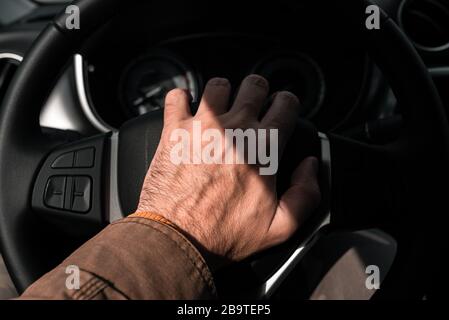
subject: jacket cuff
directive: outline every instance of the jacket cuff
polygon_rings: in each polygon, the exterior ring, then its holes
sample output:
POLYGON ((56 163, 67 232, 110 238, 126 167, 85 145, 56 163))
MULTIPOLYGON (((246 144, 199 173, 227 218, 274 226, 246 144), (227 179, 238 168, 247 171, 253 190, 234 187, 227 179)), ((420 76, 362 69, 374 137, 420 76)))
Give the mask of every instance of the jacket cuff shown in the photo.
MULTIPOLYGON (((132 216, 111 224, 96 236, 85 244, 68 258, 56 269, 37 282, 37 287, 40 281, 45 282, 45 278, 53 278, 58 271, 63 279, 68 275, 62 274, 66 266, 75 266, 99 279, 106 284, 105 289, 116 292, 129 299, 211 299, 216 298, 216 290, 211 273, 204 259, 195 247, 178 231, 173 227, 162 222, 137 216, 132 216)), ((59 284, 64 287, 64 281, 59 284)), ((62 290, 57 287, 52 290, 62 290)), ((81 287, 87 284, 81 283, 81 287)))

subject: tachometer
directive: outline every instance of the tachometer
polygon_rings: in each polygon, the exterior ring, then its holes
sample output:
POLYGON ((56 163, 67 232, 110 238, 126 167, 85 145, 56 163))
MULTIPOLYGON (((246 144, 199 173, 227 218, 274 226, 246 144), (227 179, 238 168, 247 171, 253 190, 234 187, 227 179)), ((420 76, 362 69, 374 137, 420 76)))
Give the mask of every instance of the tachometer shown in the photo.
POLYGON ((254 73, 262 75, 269 81, 272 92, 283 91, 291 91, 300 98, 302 107, 301 112, 301 117, 312 118, 320 109, 324 100, 326 92, 326 87, 324 75, 319 65, 310 57, 304 54, 288 53, 276 53, 270 55, 258 63, 253 70, 254 73))

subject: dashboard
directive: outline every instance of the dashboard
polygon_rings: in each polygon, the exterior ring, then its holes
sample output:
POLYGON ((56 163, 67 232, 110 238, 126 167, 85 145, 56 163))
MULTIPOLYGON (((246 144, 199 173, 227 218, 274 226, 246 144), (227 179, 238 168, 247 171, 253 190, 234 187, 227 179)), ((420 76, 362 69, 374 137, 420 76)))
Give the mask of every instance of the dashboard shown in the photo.
MULTIPOLYGON (((230 79, 234 90, 245 76, 252 73, 263 75, 270 81, 272 93, 283 90, 289 90, 301 97, 302 105, 301 117, 313 119, 325 126, 334 125, 356 102, 364 76, 366 59, 363 52, 352 53, 343 51, 338 52, 330 59, 309 48, 287 45, 273 38, 252 34, 208 33, 168 39, 137 52, 130 58, 122 58, 118 55, 108 56, 112 60, 92 57, 86 61, 85 70, 91 90, 92 102, 101 118, 114 127, 118 127, 125 121, 136 116, 162 109, 164 96, 167 92, 176 87, 188 90, 191 94, 193 112, 197 107, 205 82, 210 78, 218 76, 230 79), (339 78, 339 74, 352 74, 343 84, 339 78), (115 68, 110 68, 113 60, 115 68), (321 108, 327 104, 326 110, 321 108)), ((118 50, 108 49, 111 53, 118 50)))
POLYGON ((85 47, 85 71, 89 85, 91 102, 99 116, 110 126, 118 127, 125 121, 135 116, 160 109, 163 104, 163 98, 168 91, 176 87, 186 89, 192 94, 193 110, 197 107, 205 81, 216 76, 229 78, 235 90, 245 76, 252 73, 262 74, 270 81, 272 91, 289 90, 297 94, 302 100, 302 117, 313 119, 323 130, 337 126, 359 101, 369 67, 366 55, 360 46, 351 42, 346 31, 329 28, 337 19, 330 14, 319 14, 320 7, 310 2, 307 8, 299 7, 281 6, 278 13, 263 6, 256 9, 243 5, 236 14, 233 7, 224 8, 221 12, 212 14, 200 6, 190 5, 175 11, 180 15, 173 14, 168 17, 160 14, 169 10, 163 4, 142 9, 143 15, 130 14, 129 19, 124 12, 120 17, 121 22, 113 22, 85 47), (280 14, 285 15, 284 23, 269 24, 270 16, 280 14), (256 18, 259 22, 248 19, 249 15, 256 18))

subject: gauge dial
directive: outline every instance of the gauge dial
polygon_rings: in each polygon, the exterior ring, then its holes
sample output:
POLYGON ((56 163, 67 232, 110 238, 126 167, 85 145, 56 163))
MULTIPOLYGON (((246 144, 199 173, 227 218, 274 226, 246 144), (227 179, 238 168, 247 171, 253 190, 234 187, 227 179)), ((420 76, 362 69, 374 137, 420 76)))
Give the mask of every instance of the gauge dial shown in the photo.
POLYGON ((252 72, 263 76, 269 81, 272 92, 285 91, 289 91, 298 96, 301 101, 301 117, 311 118, 318 112, 321 107, 325 97, 326 89, 324 75, 320 67, 313 59, 306 55, 293 53, 277 53, 267 57, 257 64, 252 72))
POLYGON ((121 100, 127 116, 134 117, 164 109, 165 95, 173 89, 178 88, 190 91, 194 103, 198 97, 198 84, 193 72, 177 57, 170 53, 161 53, 148 55, 135 61, 126 69, 121 82, 121 100))

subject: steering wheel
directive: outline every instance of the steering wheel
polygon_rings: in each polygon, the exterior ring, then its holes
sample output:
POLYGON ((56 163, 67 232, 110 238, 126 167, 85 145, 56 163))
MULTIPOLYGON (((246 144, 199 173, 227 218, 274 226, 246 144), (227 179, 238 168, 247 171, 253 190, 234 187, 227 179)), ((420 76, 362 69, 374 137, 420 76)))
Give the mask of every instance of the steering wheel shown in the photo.
MULTIPOLYGON (((162 113, 142 116, 125 124, 119 131, 71 142, 40 127, 39 118, 41 109, 58 76, 72 56, 78 52, 90 35, 119 13, 123 6, 135 5, 132 1, 112 0, 82 0, 75 3, 81 10, 82 29, 66 30, 66 13, 61 13, 39 36, 17 72, 0 113, 0 244, 6 264, 19 293, 85 240, 110 222, 132 212, 136 206, 144 176, 157 146, 162 128, 162 113)), ((312 154, 316 151, 322 162, 321 185, 325 193, 322 210, 299 239, 292 251, 267 273, 259 294, 266 297, 272 295, 300 259, 302 250, 311 244, 322 226, 351 229, 376 227, 386 231, 398 241, 398 254, 381 290, 388 297, 422 297, 424 293, 434 289, 438 263, 446 237, 441 215, 449 212, 447 197, 449 186, 449 131, 441 101, 424 64, 410 42, 385 12, 381 12, 381 29, 368 31, 365 27, 367 1, 346 1, 337 5, 343 17, 347 17, 360 32, 361 38, 356 40, 365 42, 367 50, 387 78, 397 98, 404 121, 404 126, 398 140, 386 145, 376 146, 353 141, 334 134, 323 134, 299 123, 297 132, 307 132, 309 139, 302 135, 291 140, 289 148, 312 154)))

